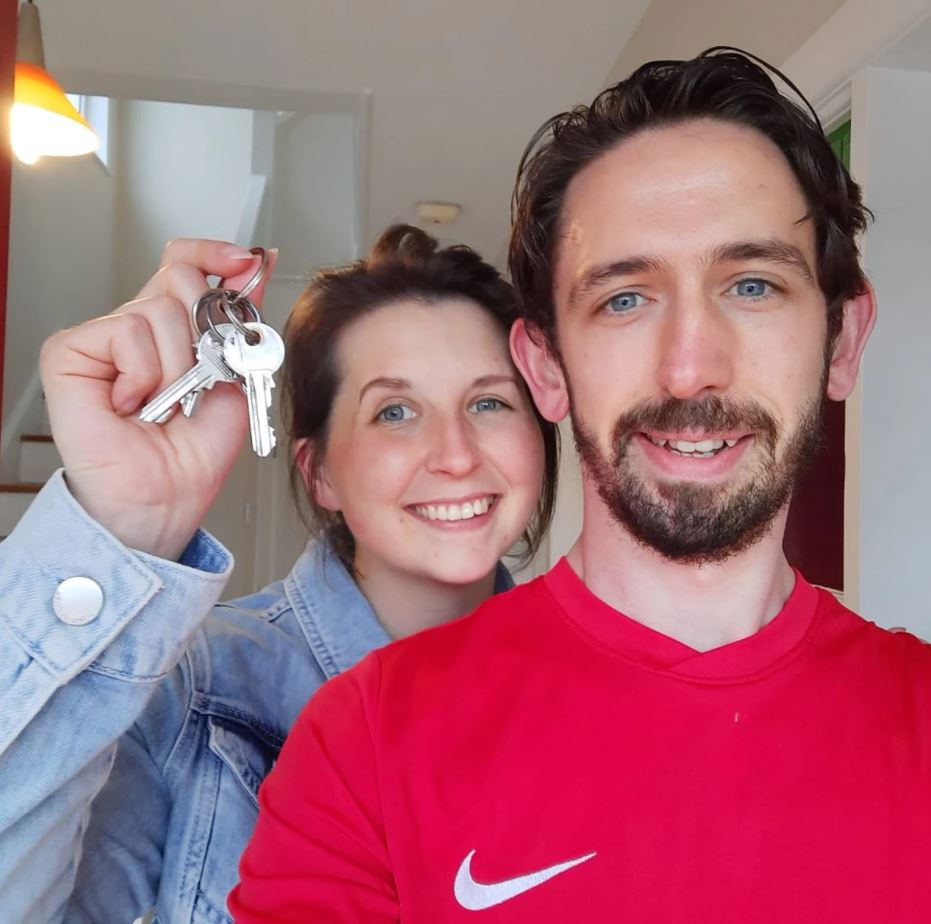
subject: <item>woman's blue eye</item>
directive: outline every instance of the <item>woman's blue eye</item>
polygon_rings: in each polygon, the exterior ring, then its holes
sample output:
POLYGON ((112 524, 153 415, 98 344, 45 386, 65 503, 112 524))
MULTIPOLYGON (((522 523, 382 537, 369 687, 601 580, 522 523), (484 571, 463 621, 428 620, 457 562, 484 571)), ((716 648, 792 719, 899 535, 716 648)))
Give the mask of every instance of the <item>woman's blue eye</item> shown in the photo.
POLYGON ((735 284, 732 289, 737 296, 750 299, 758 299, 763 298, 771 294, 772 290, 771 284, 761 279, 748 278, 740 281, 735 284))
POLYGON ((497 398, 489 397, 479 399, 472 404, 470 409, 477 412, 494 411, 500 410, 508 407, 503 401, 497 398))
POLYGON ((621 314, 629 312, 643 304, 645 300, 643 296, 635 292, 622 292, 614 296, 607 301, 606 306, 609 313, 621 314))
POLYGON ((413 418, 414 413, 409 407, 400 404, 396 404, 385 407, 377 414, 377 420, 388 423, 394 423, 399 422, 413 418))

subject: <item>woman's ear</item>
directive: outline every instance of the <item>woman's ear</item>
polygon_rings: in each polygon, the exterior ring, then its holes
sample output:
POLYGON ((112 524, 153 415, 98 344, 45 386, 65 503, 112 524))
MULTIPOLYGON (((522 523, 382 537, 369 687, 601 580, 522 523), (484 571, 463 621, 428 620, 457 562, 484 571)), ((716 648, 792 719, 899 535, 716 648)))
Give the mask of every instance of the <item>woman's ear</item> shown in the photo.
POLYGON ((542 417, 550 422, 558 422, 565 418, 569 410, 568 392, 561 364, 540 330, 529 328, 523 319, 518 319, 512 326, 510 334, 510 350, 514 362, 526 382, 533 399, 542 417))
POLYGON ((842 307, 843 315, 842 327, 834 346, 828 372, 827 396, 832 400, 839 401, 845 400, 854 389, 864 348, 875 323, 876 315, 876 304, 874 290, 868 283, 864 292, 845 302, 842 307))
POLYGON ((315 453, 316 449, 312 441, 307 438, 302 438, 295 441, 293 450, 295 461, 303 479, 306 489, 313 500, 319 505, 327 510, 338 511, 341 507, 329 479, 325 464, 321 459, 320 464, 315 464, 315 453))

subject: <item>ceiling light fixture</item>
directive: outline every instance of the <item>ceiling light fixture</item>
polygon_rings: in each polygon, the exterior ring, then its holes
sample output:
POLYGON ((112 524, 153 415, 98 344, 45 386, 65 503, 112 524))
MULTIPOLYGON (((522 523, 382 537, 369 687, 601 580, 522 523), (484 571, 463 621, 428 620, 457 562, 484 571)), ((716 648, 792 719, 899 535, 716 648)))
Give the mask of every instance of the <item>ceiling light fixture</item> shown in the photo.
POLYGON ((19 160, 27 164, 33 164, 42 156, 75 156, 90 153, 97 149, 100 141, 87 122, 67 98, 59 84, 46 72, 38 9, 32 0, 27 0, 19 8, 13 104, 10 117, 12 148, 19 160))
POLYGON ((462 209, 458 203, 430 201, 418 203, 416 207, 417 216, 422 221, 433 224, 442 224, 446 225, 453 224, 459 219, 462 209))

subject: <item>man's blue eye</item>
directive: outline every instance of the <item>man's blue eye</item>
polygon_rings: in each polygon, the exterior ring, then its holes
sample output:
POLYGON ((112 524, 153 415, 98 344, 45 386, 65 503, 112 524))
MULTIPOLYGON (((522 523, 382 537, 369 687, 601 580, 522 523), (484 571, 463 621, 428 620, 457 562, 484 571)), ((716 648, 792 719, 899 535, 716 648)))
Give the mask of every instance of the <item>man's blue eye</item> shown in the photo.
POLYGON ((643 304, 644 300, 643 296, 634 292, 623 292, 614 296, 606 302, 606 307, 610 313, 621 314, 629 312, 643 304))
POLYGON ((497 398, 488 397, 479 399, 472 404, 471 409, 476 412, 495 411, 503 409, 507 406, 503 401, 497 398))
POLYGON ((733 290, 739 297, 753 299, 757 299, 765 297, 771 293, 772 286, 763 279, 743 279, 734 285, 733 290))
POLYGON ((404 420, 410 419, 414 416, 413 412, 409 407, 399 404, 384 407, 377 415, 377 419, 383 422, 392 423, 400 422, 404 420))

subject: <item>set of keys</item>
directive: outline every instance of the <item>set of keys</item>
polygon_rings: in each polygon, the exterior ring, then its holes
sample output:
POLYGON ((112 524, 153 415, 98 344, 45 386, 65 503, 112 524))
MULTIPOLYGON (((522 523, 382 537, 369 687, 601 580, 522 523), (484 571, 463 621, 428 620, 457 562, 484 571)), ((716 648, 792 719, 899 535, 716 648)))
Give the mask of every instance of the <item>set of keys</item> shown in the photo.
POLYGON ((241 384, 247 399, 252 447, 258 456, 265 457, 271 454, 276 444, 276 435, 269 418, 275 374, 284 362, 285 351, 282 339, 272 327, 261 322, 258 310, 248 297, 261 280, 268 267, 267 252, 262 248, 254 248, 252 252, 262 257, 262 262, 255 274, 241 291, 224 289, 222 280, 218 288, 208 290, 192 307, 192 322, 197 338, 194 344, 196 359, 195 365, 145 405, 139 413, 140 420, 162 424, 172 417, 178 404, 184 416, 191 417, 201 396, 220 382, 241 384), (212 315, 219 307, 227 318, 227 322, 214 322, 212 315), (206 316, 206 328, 201 327, 201 314, 206 316))

